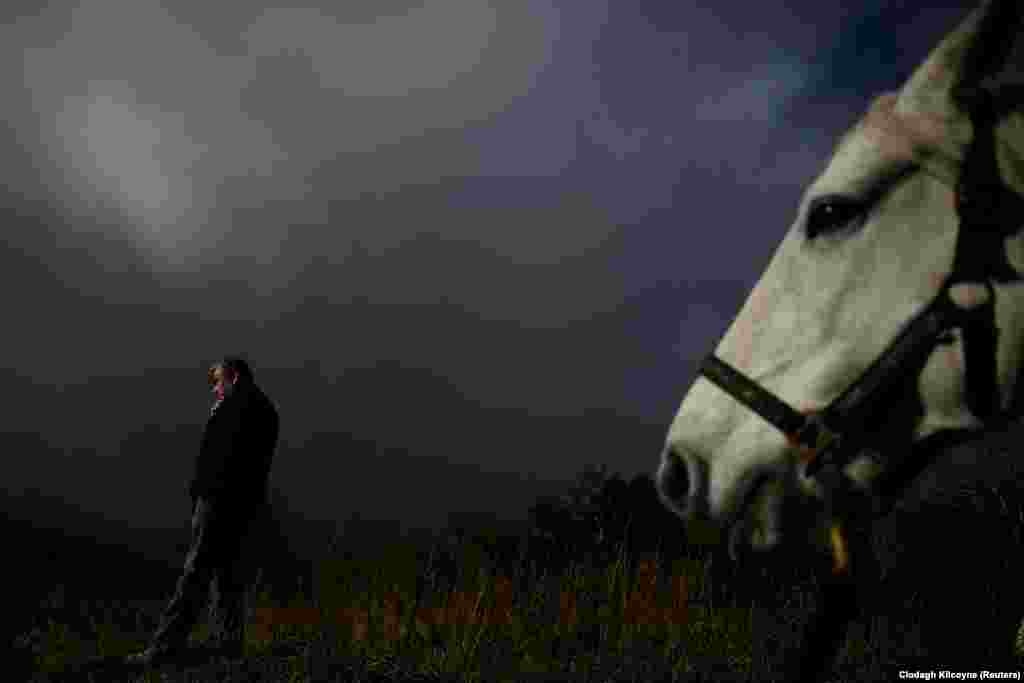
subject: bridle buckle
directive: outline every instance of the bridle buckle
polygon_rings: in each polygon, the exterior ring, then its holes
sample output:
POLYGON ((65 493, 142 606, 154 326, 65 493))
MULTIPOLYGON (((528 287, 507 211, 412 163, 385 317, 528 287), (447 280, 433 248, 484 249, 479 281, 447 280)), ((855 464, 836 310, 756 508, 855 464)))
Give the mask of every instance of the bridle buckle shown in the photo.
POLYGON ((807 450, 801 455, 801 459, 805 464, 807 476, 812 476, 832 459, 834 453, 842 441, 841 435, 828 427, 825 423, 821 412, 808 414, 804 423, 791 437, 791 441, 807 450))

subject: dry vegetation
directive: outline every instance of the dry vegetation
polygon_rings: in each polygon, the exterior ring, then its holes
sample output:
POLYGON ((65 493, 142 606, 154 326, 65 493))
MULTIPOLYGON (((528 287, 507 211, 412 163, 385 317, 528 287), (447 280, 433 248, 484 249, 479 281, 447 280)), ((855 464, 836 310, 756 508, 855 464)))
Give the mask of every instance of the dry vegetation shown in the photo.
MULTIPOLYGON (((445 680, 476 681, 619 681, 778 680, 784 658, 800 641, 802 627, 816 602, 814 577, 806 566, 736 568, 715 548, 690 544, 654 498, 651 479, 642 476, 628 483, 603 471, 588 471, 563 499, 538 502, 531 510, 531 522, 517 538, 467 528, 437 539, 429 547, 399 542, 374 554, 359 554, 332 546, 313 564, 313 582, 285 601, 274 600, 267 585, 258 583, 251 598, 245 658, 120 678, 109 672, 92 680, 175 681, 225 680, 268 681, 445 680)), ((19 642, 33 652, 37 672, 32 681, 72 679, 73 664, 93 655, 120 655, 141 649, 154 627, 163 601, 100 604, 54 593, 19 642)), ((929 576, 912 575, 915 591, 905 592, 905 584, 879 590, 888 611, 854 625, 835 668, 835 681, 894 680, 899 664, 929 653, 922 627, 934 618, 922 598, 929 576)), ((989 488, 990 506, 978 514, 994 514, 1014 536, 1003 541, 1002 552, 1013 557, 998 566, 1015 573, 1020 552, 1021 513, 1003 489, 989 488)), ((980 605, 977 595, 990 594, 994 605, 1017 601, 1020 596, 1001 593, 999 578, 975 557, 980 574, 961 578, 958 591, 980 605)), ((887 528, 905 552, 909 547, 898 531, 903 524, 914 538, 930 538, 920 528, 940 525, 946 553, 959 538, 942 521, 930 522, 917 510, 895 515, 887 528)), ((992 641, 1013 635, 985 629, 1006 619, 997 615, 984 626, 968 622, 958 629, 947 613, 947 631, 979 632, 992 641)), ((976 532, 981 521, 952 506, 966 533, 982 544, 990 541, 976 532)), ((882 539, 877 546, 883 559, 893 551, 882 539)), ((192 637, 202 640, 207 626, 200 625, 192 637)))

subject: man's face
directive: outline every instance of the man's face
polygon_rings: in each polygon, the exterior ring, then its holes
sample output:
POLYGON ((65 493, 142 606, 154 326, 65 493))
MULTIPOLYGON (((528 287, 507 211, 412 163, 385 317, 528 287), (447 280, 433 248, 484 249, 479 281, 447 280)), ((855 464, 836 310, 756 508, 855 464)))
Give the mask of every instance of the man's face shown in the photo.
POLYGON ((213 372, 213 384, 212 391, 219 402, 230 396, 234 388, 234 378, 230 370, 220 367, 216 367, 213 372))

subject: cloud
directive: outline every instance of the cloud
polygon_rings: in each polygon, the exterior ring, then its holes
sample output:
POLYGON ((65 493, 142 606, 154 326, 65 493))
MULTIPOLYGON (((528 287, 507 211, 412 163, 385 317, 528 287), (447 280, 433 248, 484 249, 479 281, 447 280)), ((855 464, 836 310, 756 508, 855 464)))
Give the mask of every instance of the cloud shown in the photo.
MULTIPOLYGON (((472 0, 443 0, 353 24, 316 9, 266 9, 251 17, 242 6, 233 20, 242 54, 224 53, 224 34, 211 40, 150 0, 109 0, 56 10, 6 37, 23 49, 24 78, 33 115, 20 117, 26 142, 38 135, 44 178, 61 201, 93 214, 113 211, 136 236, 150 266, 158 271, 195 273, 211 263, 223 263, 225 249, 239 246, 231 238, 257 228, 232 225, 233 211, 277 201, 296 202, 299 220, 327 221, 327 203, 475 173, 479 159, 472 148, 445 134, 488 119, 528 92, 538 69, 545 63, 548 37, 542 20, 530 13, 472 0), (323 166, 331 167, 332 186, 315 183, 323 166)), ((261 227, 276 234, 245 241, 251 263, 266 263, 280 251, 288 226, 261 227)), ((334 233, 327 248, 343 251, 344 234, 334 233)))
MULTIPOLYGON (((48 47, 39 34, 23 49, 24 78, 38 126, 36 132, 45 154, 44 174, 57 198, 83 213, 120 214, 144 250, 152 252, 154 267, 195 268, 194 260, 215 245, 221 236, 209 216, 217 204, 217 188, 226 178, 270 175, 287 156, 274 141, 271 131, 243 111, 238 96, 249 76, 244 62, 218 58, 214 49, 192 30, 177 23, 152 2, 109 2, 88 3, 67 12, 67 29, 48 47), (132 26, 131 30, 114 30, 115 26, 132 26)), ((63 26, 50 25, 38 32, 49 36, 63 26)), ((288 188, 287 177, 281 177, 279 188, 288 188)))
MULTIPOLYGON (((444 90, 452 87, 458 78, 471 72, 483 62, 488 43, 498 28, 496 9, 487 3, 470 0, 441 0, 410 9, 401 15, 382 17, 370 23, 347 24, 313 7, 268 9, 246 27, 242 35, 252 57, 274 57, 291 54, 307 56, 323 87, 342 91, 347 97, 405 97, 419 90, 444 90)), ((480 112, 466 111, 464 115, 470 117, 480 112)))
MULTIPOLYGON (((718 74, 717 82, 726 88, 717 92, 713 88, 698 102, 694 111, 694 121, 732 122, 777 124, 788 100, 795 95, 809 82, 810 70, 808 66, 798 62, 780 61, 772 63, 754 65, 750 72, 740 77, 738 82, 729 78, 724 74, 718 74)), ((710 72, 715 72, 715 68, 709 67, 710 72)))

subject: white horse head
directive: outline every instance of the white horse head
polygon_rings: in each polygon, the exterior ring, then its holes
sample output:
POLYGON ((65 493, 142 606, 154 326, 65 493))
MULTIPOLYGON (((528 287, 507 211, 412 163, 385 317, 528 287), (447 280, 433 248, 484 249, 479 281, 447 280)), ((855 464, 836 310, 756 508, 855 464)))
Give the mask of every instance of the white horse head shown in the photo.
MULTIPOLYGON (((986 8, 975 10, 938 45, 898 93, 877 96, 866 115, 840 141, 826 169, 805 192, 794 221, 770 263, 714 353, 796 409, 810 412, 822 409, 845 390, 883 353, 905 325, 935 297, 953 266, 959 227, 954 191, 973 132, 971 122, 951 97, 967 50, 982 29, 986 8)), ((769 549, 804 532, 808 519, 786 513, 788 500, 812 501, 823 495, 818 482, 803 472, 800 451, 783 434, 703 377, 698 377, 685 397, 670 428, 657 480, 661 499, 694 528, 703 519, 732 532, 732 541, 747 549, 769 549)), ((913 372, 907 395, 871 428, 893 433, 892 442, 906 446, 947 430, 983 428, 985 420, 973 410, 966 392, 964 335, 953 329, 913 372)), ((1024 343, 1024 282, 965 282, 950 289, 949 297, 964 310, 993 303, 996 323, 994 402, 1005 408, 1010 404, 1024 343)), ((1024 195, 1024 114, 1013 113, 1003 118, 996 131, 997 158, 1004 184, 1024 195)), ((853 481, 868 489, 884 470, 886 460, 863 452, 844 468, 853 481)), ((1024 236, 1018 233, 1005 240, 1005 260, 1013 270, 1024 273, 1024 236)))

